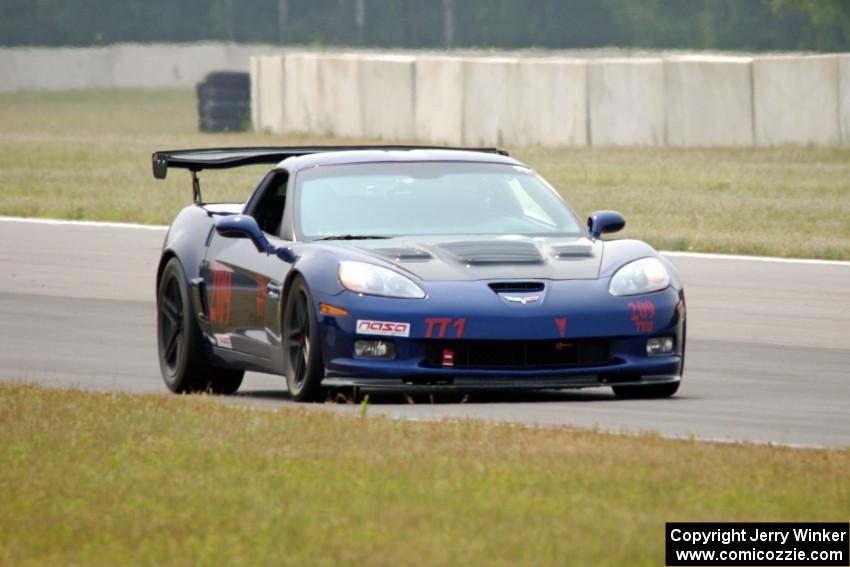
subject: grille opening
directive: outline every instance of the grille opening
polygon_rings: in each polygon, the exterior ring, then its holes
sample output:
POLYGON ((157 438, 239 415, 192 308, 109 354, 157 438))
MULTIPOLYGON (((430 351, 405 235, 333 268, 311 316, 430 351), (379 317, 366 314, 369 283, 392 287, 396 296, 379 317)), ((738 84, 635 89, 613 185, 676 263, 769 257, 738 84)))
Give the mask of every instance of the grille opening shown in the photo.
POLYGON ((543 291, 545 285, 541 282, 495 282, 488 284, 493 291, 498 293, 507 292, 532 292, 543 291))
POLYGON ((454 354, 454 368, 507 369, 526 369, 602 365, 611 363, 613 356, 611 340, 599 339, 562 339, 560 340, 525 341, 448 340, 440 340, 428 341, 426 348, 426 361, 429 366, 443 367, 443 349, 451 349, 454 354))

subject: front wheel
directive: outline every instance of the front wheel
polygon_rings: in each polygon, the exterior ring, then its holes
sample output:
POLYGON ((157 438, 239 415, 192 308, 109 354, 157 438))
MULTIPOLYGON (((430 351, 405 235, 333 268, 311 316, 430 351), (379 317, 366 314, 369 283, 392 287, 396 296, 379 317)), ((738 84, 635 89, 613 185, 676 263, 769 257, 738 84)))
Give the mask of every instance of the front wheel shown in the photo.
POLYGON ((612 386, 613 391, 618 398, 627 399, 653 399, 669 397, 673 396, 679 388, 680 382, 675 382, 671 383, 654 384, 631 386, 612 386))
POLYGON ((203 337, 192 313, 188 287, 184 273, 177 258, 172 258, 165 266, 160 279, 157 300, 157 326, 158 350, 161 372, 166 385, 174 393, 186 393, 208 391, 213 393, 228 394, 234 393, 241 384, 244 372, 240 370, 216 367, 210 363, 204 351, 203 337))
POLYGON ((302 277, 298 276, 292 282, 285 306, 283 335, 284 349, 284 362, 287 384, 290 395, 297 401, 319 401, 324 394, 321 382, 324 376, 324 370, 315 311, 310 293, 306 283, 302 277))

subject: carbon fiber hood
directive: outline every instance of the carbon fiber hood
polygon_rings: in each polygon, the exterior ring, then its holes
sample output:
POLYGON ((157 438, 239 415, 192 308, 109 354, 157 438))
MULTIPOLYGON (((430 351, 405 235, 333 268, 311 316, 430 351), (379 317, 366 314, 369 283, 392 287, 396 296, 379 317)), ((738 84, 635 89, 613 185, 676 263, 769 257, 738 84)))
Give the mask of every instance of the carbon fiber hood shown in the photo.
POLYGON ((485 237, 473 236, 468 238, 456 237, 428 237, 424 238, 404 237, 382 240, 352 241, 333 243, 395 265, 399 270, 411 273, 426 281, 492 280, 503 279, 546 279, 561 280, 598 278, 605 244, 600 241, 592 241, 584 237, 485 237))

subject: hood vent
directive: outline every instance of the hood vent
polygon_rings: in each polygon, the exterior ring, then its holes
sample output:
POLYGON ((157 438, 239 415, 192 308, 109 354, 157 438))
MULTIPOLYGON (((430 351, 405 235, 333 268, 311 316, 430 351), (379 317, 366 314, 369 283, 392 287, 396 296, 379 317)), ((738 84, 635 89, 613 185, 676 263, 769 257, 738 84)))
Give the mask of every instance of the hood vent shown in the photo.
POLYGON ((448 252, 466 264, 525 264, 542 263, 543 259, 538 249, 533 243, 521 241, 467 241, 448 243, 439 246, 444 250, 448 252))
POLYGON ((593 256, 593 247, 589 245, 579 244, 569 244, 565 245, 552 246, 552 249, 557 259, 564 260, 589 258, 593 256))
POLYGON ((427 252, 420 249, 408 247, 409 248, 379 248, 371 250, 374 252, 395 261, 425 261, 433 258, 428 252, 427 252))
POLYGON ((543 291, 545 285, 541 282, 529 282, 518 281, 514 282, 494 282, 487 285, 496 293, 515 293, 536 292, 543 291))

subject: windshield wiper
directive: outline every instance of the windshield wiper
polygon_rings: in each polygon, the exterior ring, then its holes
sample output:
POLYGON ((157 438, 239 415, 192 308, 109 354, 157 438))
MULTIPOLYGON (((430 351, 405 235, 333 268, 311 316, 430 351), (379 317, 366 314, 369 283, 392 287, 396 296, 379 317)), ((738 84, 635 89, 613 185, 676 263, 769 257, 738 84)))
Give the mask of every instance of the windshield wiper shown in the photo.
POLYGON ((327 240, 356 240, 379 239, 387 239, 392 238, 391 236, 381 235, 357 235, 347 234, 345 235, 332 235, 319 238, 315 239, 318 241, 327 240))

